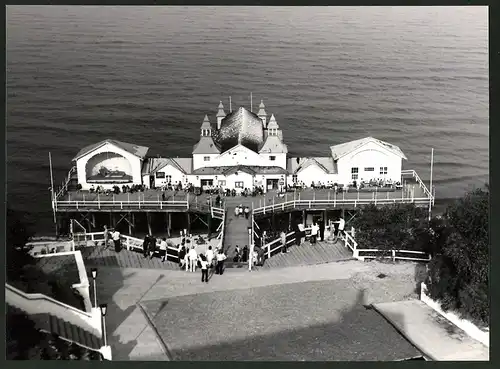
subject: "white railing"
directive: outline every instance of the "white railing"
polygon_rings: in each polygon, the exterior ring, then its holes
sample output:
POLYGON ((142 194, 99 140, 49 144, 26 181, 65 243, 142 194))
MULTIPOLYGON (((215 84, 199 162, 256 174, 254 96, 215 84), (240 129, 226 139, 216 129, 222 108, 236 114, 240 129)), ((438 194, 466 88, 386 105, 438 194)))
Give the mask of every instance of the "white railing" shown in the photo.
MULTIPOLYGON (((84 237, 83 243, 84 241, 85 243, 82 247, 94 247, 99 245, 101 241, 103 246, 104 242, 104 232, 92 232, 94 233, 76 234, 75 235, 84 237), (91 245, 87 244, 92 241, 91 245)), ((126 235, 121 234, 120 237, 124 246, 128 250, 143 250, 143 240, 138 238, 126 235)), ((178 248, 167 245, 167 255, 173 258, 178 259, 178 255, 169 254, 168 250, 174 250, 177 254, 178 248)), ((156 249, 155 253, 159 251, 156 249)))
POLYGON ((217 247, 219 249, 223 249, 224 238, 225 228, 225 219, 226 213, 224 209, 222 210, 224 211, 222 221, 218 228, 220 231, 217 237, 217 239, 221 239, 220 240, 217 247))
POLYGON ((419 205, 424 205, 428 206, 429 202, 429 198, 419 198, 407 197, 387 199, 379 199, 375 197, 371 199, 336 199, 324 200, 326 199, 318 200, 296 200, 278 203, 257 208, 253 210, 253 214, 257 215, 278 210, 284 211, 299 208, 328 207, 335 207, 345 205, 354 205, 354 207, 371 204, 380 205, 389 205, 403 203, 413 203, 419 205))
MULTIPOLYGON (((278 238, 270 242, 265 244, 262 248, 265 252, 267 256, 267 258, 271 258, 272 253, 282 248, 283 246, 281 241, 281 237, 278 237, 278 238)), ((293 238, 287 239, 291 236, 296 234, 295 230, 286 234, 286 245, 292 244, 296 240, 293 238)), ((311 227, 303 229, 306 232, 311 231, 311 227)), ((310 235, 306 234, 305 237, 310 237, 310 235)))
POLYGON ((428 196, 428 200, 431 199, 433 200, 434 197, 426 186, 420 178, 416 171, 414 170, 402 170, 401 172, 402 176, 405 175, 411 175, 416 181, 423 190, 426 195, 428 196))
POLYGON ((69 171, 67 176, 61 187, 57 192, 55 196, 55 198, 56 202, 58 198, 62 196, 67 192, 68 188, 68 186, 71 180, 71 176, 74 171, 76 173, 77 168, 74 165, 69 171))
POLYGON ((216 218, 223 219, 225 215, 225 211, 224 208, 220 208, 211 206, 210 208, 211 212, 211 214, 212 218, 216 218))
POLYGON ((349 248, 352 252, 354 258, 358 258, 358 252, 359 250, 357 248, 358 244, 357 243, 351 234, 347 232, 343 232, 339 235, 344 242, 345 246, 349 248))
POLYGON ((176 201, 132 200, 119 201, 117 200, 108 201, 110 200, 101 201, 99 196, 97 200, 74 200, 56 201, 56 207, 63 206, 69 208, 73 208, 77 210, 81 208, 95 207, 98 209, 107 209, 111 208, 116 209, 118 208, 127 210, 131 208, 131 207, 140 209, 145 208, 158 208, 161 210, 165 209, 182 207, 188 209, 189 205, 189 201, 176 201))

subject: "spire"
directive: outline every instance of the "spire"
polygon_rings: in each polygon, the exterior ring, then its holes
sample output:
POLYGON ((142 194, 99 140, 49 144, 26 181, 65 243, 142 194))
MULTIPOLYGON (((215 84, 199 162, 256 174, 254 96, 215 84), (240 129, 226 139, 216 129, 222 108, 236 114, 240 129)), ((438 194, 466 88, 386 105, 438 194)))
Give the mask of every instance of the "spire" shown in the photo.
POLYGON ((211 136, 211 125, 209 119, 207 115, 205 115, 203 122, 201 126, 201 136, 211 136))
POLYGON ((274 114, 272 114, 267 127, 269 129, 279 129, 279 125, 278 125, 274 116, 274 114))
POLYGON ((263 121, 263 125, 265 129, 266 128, 267 120, 267 114, 265 110, 265 106, 263 102, 263 100, 262 99, 259 106, 259 110, 257 114, 259 118, 263 121))
POLYGON ((222 101, 220 101, 220 103, 218 107, 218 112, 216 116, 217 117, 225 117, 226 115, 226 113, 224 111, 224 107, 222 103, 222 101))

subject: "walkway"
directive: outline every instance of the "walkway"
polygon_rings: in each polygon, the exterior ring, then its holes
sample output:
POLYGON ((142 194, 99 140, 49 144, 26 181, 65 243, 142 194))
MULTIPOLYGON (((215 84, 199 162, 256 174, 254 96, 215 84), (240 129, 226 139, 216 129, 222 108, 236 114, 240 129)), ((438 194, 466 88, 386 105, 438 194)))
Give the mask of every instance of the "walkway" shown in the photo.
POLYGON ((249 207, 251 212, 252 198, 242 197, 227 197, 225 200, 226 217, 224 227, 225 229, 223 246, 226 254, 230 260, 234 257, 235 252, 234 251, 237 244, 242 250, 245 245, 250 247, 249 242, 248 227, 251 226, 251 218, 247 219, 243 216, 235 216, 235 208, 240 205, 249 207))

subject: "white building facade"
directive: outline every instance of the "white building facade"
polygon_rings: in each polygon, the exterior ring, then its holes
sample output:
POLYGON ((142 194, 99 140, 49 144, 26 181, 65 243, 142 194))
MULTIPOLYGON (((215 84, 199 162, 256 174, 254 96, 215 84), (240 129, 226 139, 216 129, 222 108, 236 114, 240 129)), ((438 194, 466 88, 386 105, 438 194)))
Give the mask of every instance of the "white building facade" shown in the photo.
POLYGON ((219 104, 214 127, 206 114, 201 125, 199 141, 194 145, 191 158, 144 158, 148 148, 111 140, 107 140, 82 150, 74 160, 77 162, 78 180, 83 189, 87 189, 93 184, 114 185, 117 179, 125 184, 142 184, 150 188, 182 184, 183 187, 189 183, 197 187, 211 186, 239 190, 261 187, 265 190, 280 190, 287 186, 300 185, 304 186, 321 185, 350 185, 355 181, 369 181, 373 179, 383 179, 395 182, 401 181, 402 161, 407 159, 399 147, 377 139, 369 137, 330 147, 329 155, 322 157, 289 157, 287 146, 284 142, 282 129, 272 113, 269 120, 262 100, 257 115, 241 107, 227 115, 221 102, 219 104))

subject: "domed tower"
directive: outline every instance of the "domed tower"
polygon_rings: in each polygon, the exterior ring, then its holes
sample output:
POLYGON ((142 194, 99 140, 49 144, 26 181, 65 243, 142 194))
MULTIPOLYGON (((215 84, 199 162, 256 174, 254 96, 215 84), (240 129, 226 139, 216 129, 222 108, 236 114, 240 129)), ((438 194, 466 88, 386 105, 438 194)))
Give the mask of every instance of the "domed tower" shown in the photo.
POLYGON ((262 120, 264 129, 266 128, 267 120, 267 114, 265 110, 265 106, 263 102, 263 100, 262 99, 259 106, 259 110, 257 114, 260 119, 262 120))
POLYGON ((283 142, 283 137, 282 132, 273 114, 272 114, 267 127, 267 133, 266 138, 264 143, 258 153, 263 157, 275 163, 275 166, 278 166, 286 170, 287 159, 287 155, 288 151, 287 146, 283 142))
POLYGON ((263 143, 264 137, 263 127, 261 119, 256 114, 252 113, 241 106, 239 109, 229 114, 221 120, 221 125, 216 140, 219 145, 222 152, 224 152, 239 144, 240 144, 256 152, 257 152, 263 143))
POLYGON ((193 169, 197 169, 201 167, 210 166, 211 162, 220 154, 220 149, 214 141, 212 135, 212 128, 209 120, 207 115, 205 115, 203 122, 200 129, 201 129, 200 139, 198 143, 194 146, 192 154, 193 154, 193 169))
POLYGON ((221 126, 222 119, 226 117, 226 114, 224 110, 224 107, 221 100, 220 103, 218 107, 218 111, 216 116, 217 120, 217 130, 220 130, 221 126))

